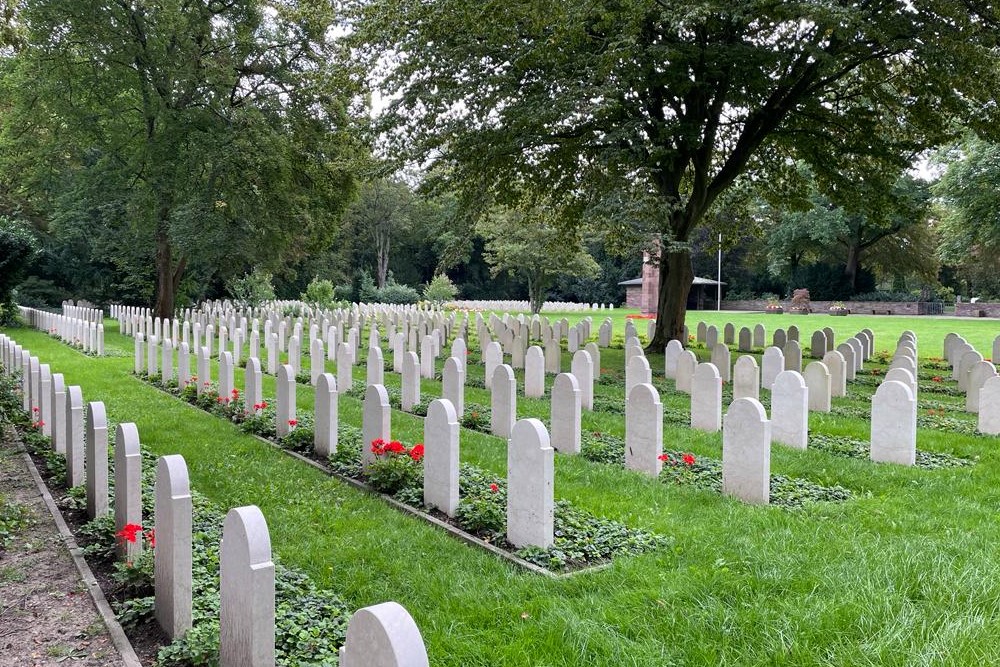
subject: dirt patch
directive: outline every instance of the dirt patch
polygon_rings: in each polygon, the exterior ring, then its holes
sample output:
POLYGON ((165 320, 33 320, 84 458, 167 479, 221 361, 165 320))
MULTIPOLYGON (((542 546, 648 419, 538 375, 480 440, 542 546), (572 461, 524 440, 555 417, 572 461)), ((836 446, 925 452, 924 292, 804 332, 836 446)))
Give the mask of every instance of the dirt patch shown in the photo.
POLYGON ((91 667, 121 664, 121 660, 64 544, 23 459, 21 449, 10 443, 7 434, 2 434, 0 446, 0 502, 16 503, 26 508, 32 525, 15 534, 4 551, 0 551, 0 666, 77 665, 91 667))

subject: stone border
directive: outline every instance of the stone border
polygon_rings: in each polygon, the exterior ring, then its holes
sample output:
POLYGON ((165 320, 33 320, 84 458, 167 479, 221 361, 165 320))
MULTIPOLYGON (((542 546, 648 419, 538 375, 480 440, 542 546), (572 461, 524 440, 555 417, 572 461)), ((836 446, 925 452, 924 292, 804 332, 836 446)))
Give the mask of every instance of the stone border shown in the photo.
POLYGON ((126 667, 143 667, 122 627, 118 621, 103 592, 82 554, 82 549, 78 546, 29 454, 21 452, 40 494, 46 505, 56 525, 63 543, 67 548, 100 616, 104 623, 111 637, 113 645, 120 655, 121 663, 126 667))
MULTIPOLYGON (((334 478, 370 495, 374 496, 396 509, 421 519, 446 531, 453 536, 469 544, 483 549, 508 561, 534 573, 544 575, 553 579, 565 579, 606 569, 613 565, 612 561, 563 573, 553 572, 521 558, 505 550, 484 541, 431 515, 376 491, 362 482, 339 474, 325 467, 320 463, 302 454, 282 447, 276 443, 256 435, 239 431, 244 435, 255 439, 291 457, 301 461, 319 470, 328 476, 334 478)), ((203 414, 215 416, 161 388, 131 375, 138 381, 178 401, 182 404, 203 414)))

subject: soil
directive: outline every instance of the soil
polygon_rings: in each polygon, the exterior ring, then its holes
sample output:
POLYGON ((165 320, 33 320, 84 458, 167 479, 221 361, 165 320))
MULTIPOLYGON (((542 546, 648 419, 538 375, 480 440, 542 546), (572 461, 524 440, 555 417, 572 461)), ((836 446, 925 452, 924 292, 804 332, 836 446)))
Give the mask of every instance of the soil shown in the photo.
POLYGON ((5 433, 0 436, 0 493, 7 502, 21 504, 30 512, 31 525, 14 536, 6 550, 0 551, 0 666, 79 665, 89 667, 121 664, 121 660, 101 619, 58 532, 55 524, 30 474, 19 447, 10 443, 5 433))
MULTIPOLYGON (((24 449, 9 430, 0 434, 0 496, 29 508, 32 516, 32 526, 16 536, 6 551, 0 551, 0 666, 73 665, 92 667, 99 665, 122 665, 121 660, 43 500, 23 458, 24 449)), ((154 621, 126 630, 128 638, 142 665, 152 665, 159 648, 170 642, 154 621)), ((66 489, 49 477, 42 460, 32 457, 66 523, 78 544, 85 547, 78 532, 87 519, 84 511, 68 509, 66 489)), ((111 577, 111 563, 88 559, 88 564, 111 606, 122 599, 111 577)))

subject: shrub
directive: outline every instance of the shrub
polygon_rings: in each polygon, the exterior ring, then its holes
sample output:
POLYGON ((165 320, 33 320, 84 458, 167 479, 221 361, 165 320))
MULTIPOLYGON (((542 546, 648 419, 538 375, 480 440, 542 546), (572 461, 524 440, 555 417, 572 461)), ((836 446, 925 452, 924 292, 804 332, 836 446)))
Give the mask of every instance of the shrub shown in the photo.
POLYGON ((330 308, 334 306, 336 300, 334 284, 329 280, 321 280, 316 276, 309 284, 304 292, 300 295, 300 300, 322 308, 330 308))
POLYGON ((392 441, 388 443, 381 439, 376 439, 371 444, 371 448, 377 459, 369 465, 366 475, 369 485, 375 490, 385 494, 392 495, 404 489, 422 486, 423 478, 422 460, 424 449, 423 444, 417 444, 408 450, 400 441, 392 441))
POLYGON ((225 288, 232 298, 240 303, 245 307, 259 307, 263 302, 276 299, 272 281, 272 274, 256 268, 251 272, 246 274, 240 278, 230 279, 225 288))
POLYGON ((455 299, 458 293, 458 288, 450 279, 447 275, 442 273, 435 276, 428 284, 424 286, 424 298, 427 300, 439 305, 445 302, 452 301, 455 299))

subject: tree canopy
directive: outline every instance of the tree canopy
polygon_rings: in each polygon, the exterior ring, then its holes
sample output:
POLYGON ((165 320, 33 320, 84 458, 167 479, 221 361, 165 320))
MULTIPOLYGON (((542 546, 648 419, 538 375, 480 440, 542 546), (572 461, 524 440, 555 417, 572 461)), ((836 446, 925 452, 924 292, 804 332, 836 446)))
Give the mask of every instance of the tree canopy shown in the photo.
POLYGON ((118 261, 155 270, 157 315, 172 316, 177 291, 190 268, 201 268, 201 277, 241 275, 248 268, 305 252, 331 239, 354 190, 353 162, 365 153, 357 137, 363 111, 348 73, 348 54, 332 36, 337 17, 327 2, 268 2, 263 0, 193 3, 180 0, 25 0, 19 16, 27 45, 4 63, 4 91, 12 107, 4 116, 0 155, 12 200, 21 208, 39 212, 60 233, 108 240, 118 261))
POLYGON ((947 141, 956 118, 988 132, 995 121, 997 77, 993 48, 997 41, 995 8, 987 2, 903 1, 881 3, 633 0, 560 0, 542 3, 519 0, 357 0, 356 42, 391 100, 381 122, 389 143, 402 157, 446 163, 441 173, 472 202, 480 198, 512 203, 531 191, 557 198, 566 225, 576 225, 584 211, 604 212, 602 228, 622 239, 663 239, 655 348, 681 335, 692 276, 689 239, 714 204, 742 177, 761 187, 788 187, 797 160, 809 164, 823 190, 865 182, 869 192, 890 185, 921 149, 947 141))

